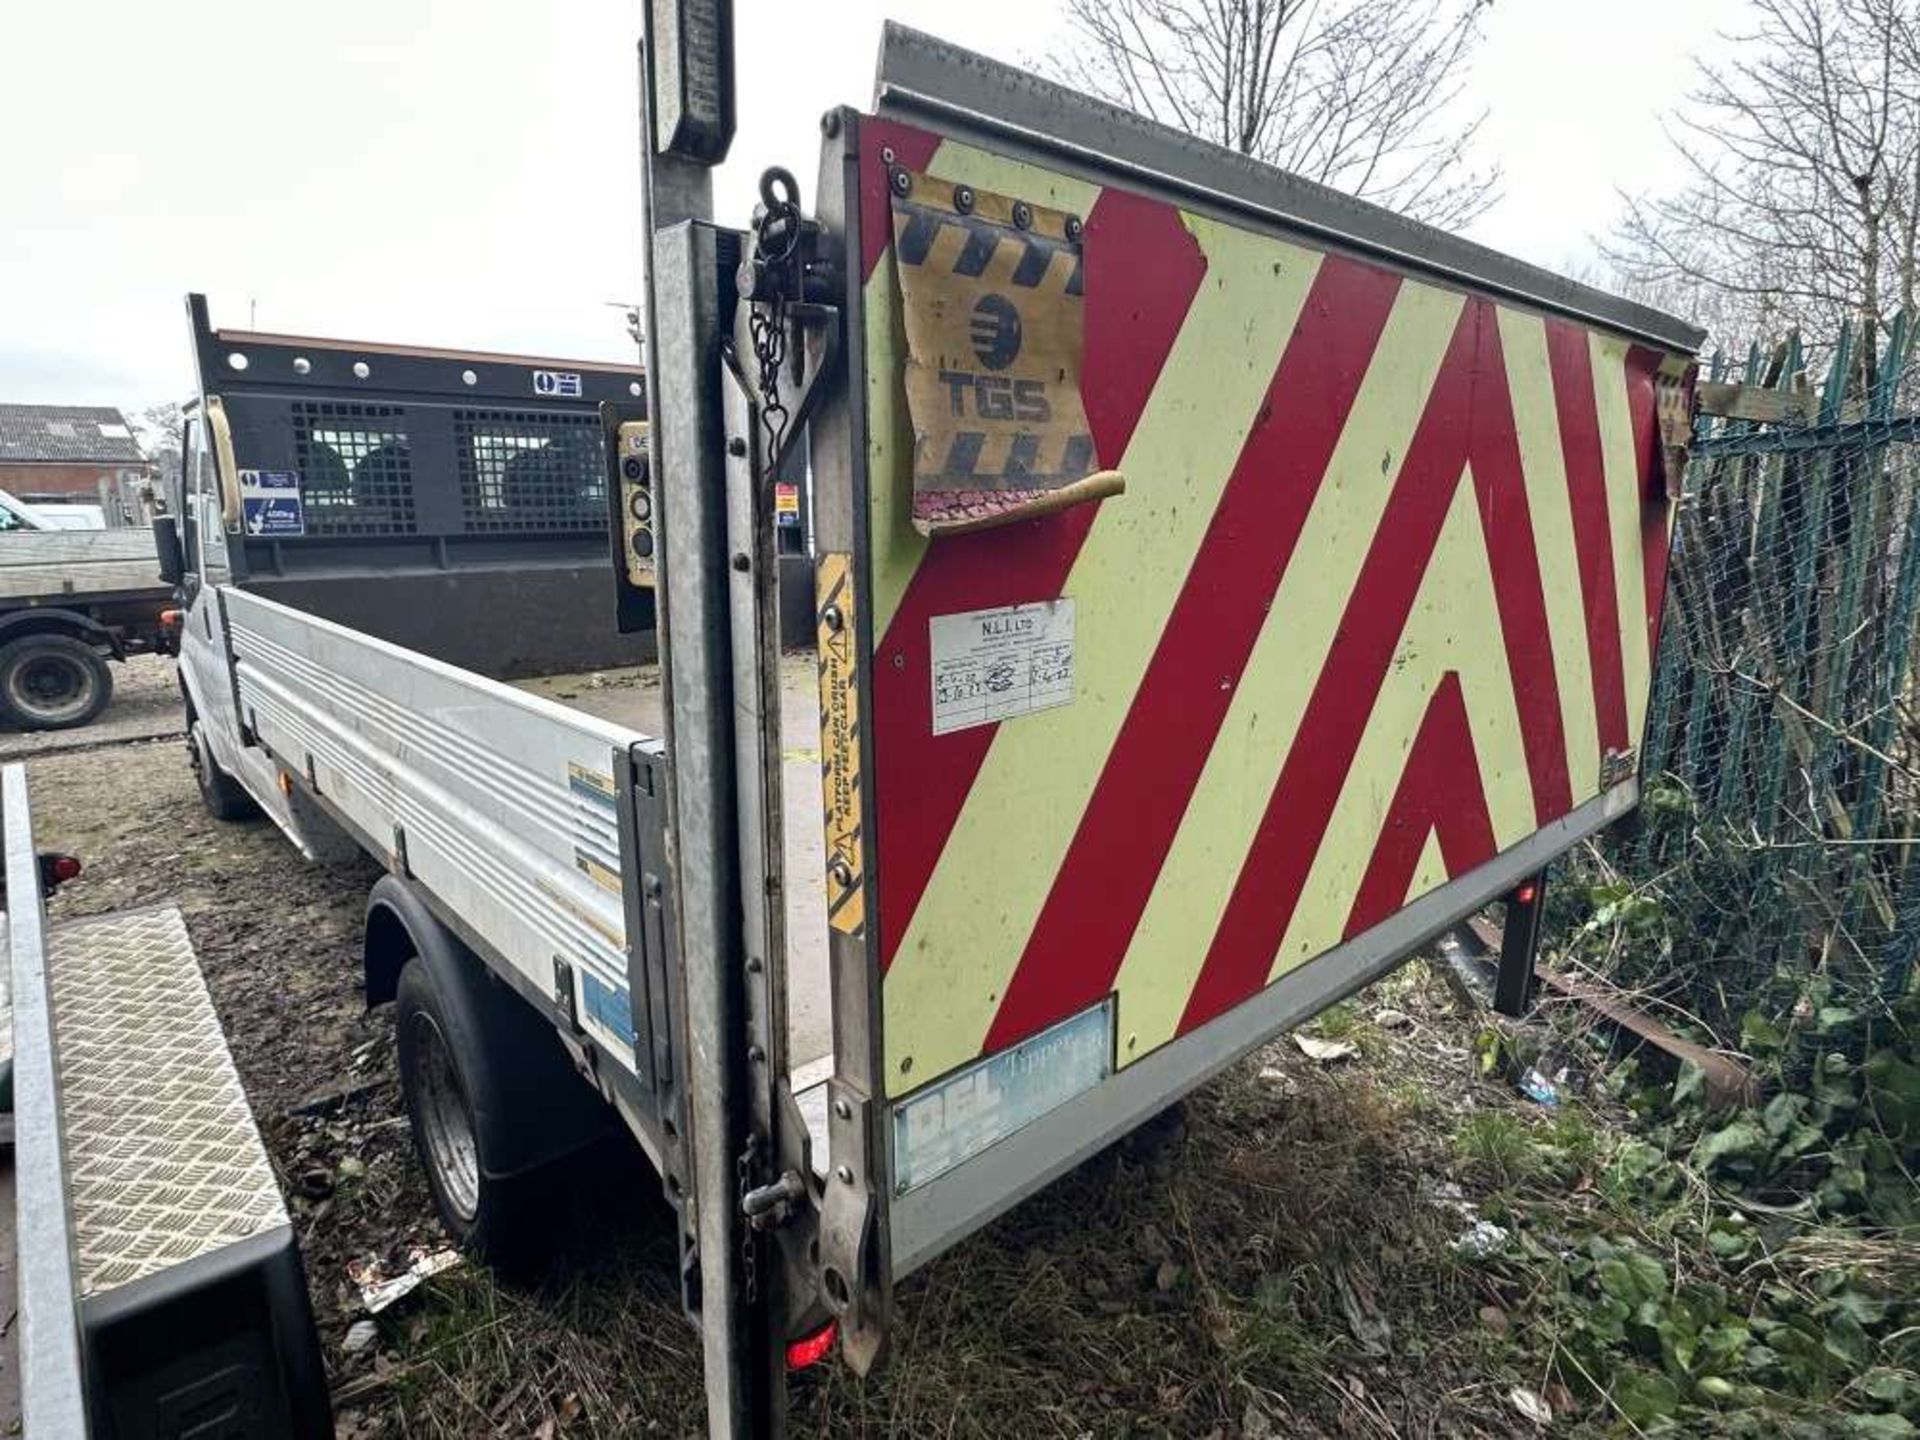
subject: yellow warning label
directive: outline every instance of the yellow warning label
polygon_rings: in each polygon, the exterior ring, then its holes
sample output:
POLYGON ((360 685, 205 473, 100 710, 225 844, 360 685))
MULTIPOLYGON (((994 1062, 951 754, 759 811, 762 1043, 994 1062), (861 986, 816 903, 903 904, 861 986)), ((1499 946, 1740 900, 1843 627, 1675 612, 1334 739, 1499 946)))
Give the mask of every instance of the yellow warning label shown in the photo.
POLYGON ((855 595, 850 556, 842 552, 822 554, 816 568, 817 627, 821 726, 821 752, 828 916, 833 929, 852 935, 862 934, 865 920, 860 741, 855 595))
POLYGON ((908 346, 905 383, 915 434, 913 521, 927 535, 1005 523, 1118 492, 1124 487, 1117 473, 1100 470, 1080 393, 1084 299, 1080 221, 1062 212, 903 169, 892 172, 894 245, 908 346))

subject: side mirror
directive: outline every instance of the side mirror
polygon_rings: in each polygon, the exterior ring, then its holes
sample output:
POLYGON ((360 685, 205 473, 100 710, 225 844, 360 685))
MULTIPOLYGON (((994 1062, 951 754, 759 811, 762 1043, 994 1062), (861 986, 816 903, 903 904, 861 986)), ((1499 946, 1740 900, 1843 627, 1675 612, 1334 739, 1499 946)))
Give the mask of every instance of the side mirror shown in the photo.
POLYGON ((184 551, 181 541, 178 516, 167 515, 154 518, 152 528, 159 565, 159 578, 168 585, 179 585, 186 571, 184 551))

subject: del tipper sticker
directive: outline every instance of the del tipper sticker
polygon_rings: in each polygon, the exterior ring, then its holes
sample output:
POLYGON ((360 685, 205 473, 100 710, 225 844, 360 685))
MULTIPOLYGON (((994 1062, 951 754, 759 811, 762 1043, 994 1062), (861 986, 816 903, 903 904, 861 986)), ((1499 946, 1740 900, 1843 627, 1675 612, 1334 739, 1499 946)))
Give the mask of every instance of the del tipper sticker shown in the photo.
POLYGON ((903 1195, 939 1176, 1100 1083, 1112 1073, 1114 1001, 1110 998, 1005 1050, 990 1056, 894 1105, 894 1193, 903 1195))

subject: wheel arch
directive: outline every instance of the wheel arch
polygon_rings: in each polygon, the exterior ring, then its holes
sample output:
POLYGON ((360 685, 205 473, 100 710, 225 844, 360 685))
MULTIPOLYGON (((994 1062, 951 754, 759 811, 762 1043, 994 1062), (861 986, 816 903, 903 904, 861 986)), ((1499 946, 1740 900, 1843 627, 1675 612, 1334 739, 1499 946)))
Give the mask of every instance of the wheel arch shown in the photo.
POLYGON ((486 1174, 499 1179, 533 1170, 586 1148, 617 1128, 616 1113, 578 1072, 550 1021, 435 917, 416 883, 390 873, 375 883, 368 904, 363 963, 369 1006, 394 999, 402 970, 410 960, 426 965, 446 1009, 444 1029, 469 1089, 486 1174))
POLYGON ((83 612, 62 607, 33 607, 0 615, 0 646, 35 635, 63 635, 105 650, 115 659, 125 660, 125 651, 114 632, 98 620, 83 612))

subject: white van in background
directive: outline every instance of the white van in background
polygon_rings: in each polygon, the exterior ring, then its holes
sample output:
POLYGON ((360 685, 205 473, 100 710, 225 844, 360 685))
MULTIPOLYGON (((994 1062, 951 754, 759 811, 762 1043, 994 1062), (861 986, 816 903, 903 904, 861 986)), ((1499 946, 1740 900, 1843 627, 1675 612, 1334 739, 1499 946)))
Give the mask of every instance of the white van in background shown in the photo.
POLYGON ((107 529, 105 510, 100 504, 83 502, 50 502, 28 503, 4 491, 0 491, 0 531, 31 530, 72 530, 87 531, 107 529))

